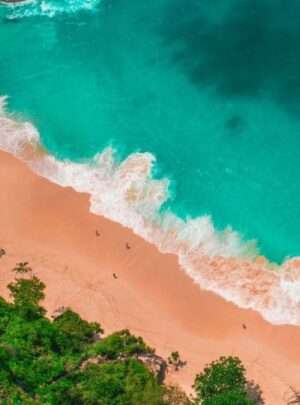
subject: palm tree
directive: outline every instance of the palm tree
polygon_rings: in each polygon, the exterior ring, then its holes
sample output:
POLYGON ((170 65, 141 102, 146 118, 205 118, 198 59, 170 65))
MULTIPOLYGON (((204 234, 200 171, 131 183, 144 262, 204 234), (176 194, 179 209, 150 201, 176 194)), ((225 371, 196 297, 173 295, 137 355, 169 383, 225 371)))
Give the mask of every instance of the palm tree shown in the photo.
POLYGON ((25 274, 30 273, 32 272, 32 268, 30 267, 28 262, 20 262, 18 263, 17 263, 15 267, 14 267, 12 271, 13 271, 17 274, 25 274))

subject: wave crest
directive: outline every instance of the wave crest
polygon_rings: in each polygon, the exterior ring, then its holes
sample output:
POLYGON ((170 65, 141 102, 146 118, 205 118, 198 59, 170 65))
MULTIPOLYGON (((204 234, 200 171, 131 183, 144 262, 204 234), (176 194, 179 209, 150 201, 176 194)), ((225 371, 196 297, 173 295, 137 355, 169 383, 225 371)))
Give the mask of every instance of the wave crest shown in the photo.
POLYGON ((149 153, 133 153, 121 162, 117 162, 113 148, 107 148, 88 162, 77 163, 65 160, 61 161, 43 151, 40 144, 38 131, 28 122, 19 122, 5 112, 5 98, 0 99, 0 148, 26 161, 35 172, 62 186, 69 186, 79 192, 84 192, 90 194, 90 209, 93 213, 104 216, 132 229, 135 233, 154 244, 163 252, 176 254, 183 270, 202 288, 212 291, 243 308, 250 308, 260 312, 265 319, 275 324, 300 324, 300 259, 293 258, 279 266, 272 264, 259 255, 255 243, 242 241, 238 233, 229 228, 221 232, 216 230, 210 217, 206 216, 183 220, 170 211, 162 211, 162 206, 169 198, 169 179, 154 179, 151 172, 156 158, 149 153))
POLYGON ((4 6, 8 8, 8 12, 6 18, 11 19, 19 19, 36 16, 40 16, 53 17, 58 14, 66 14, 75 13, 81 10, 92 10, 99 4, 100 0, 26 0, 21 3, 12 3, 4 6))

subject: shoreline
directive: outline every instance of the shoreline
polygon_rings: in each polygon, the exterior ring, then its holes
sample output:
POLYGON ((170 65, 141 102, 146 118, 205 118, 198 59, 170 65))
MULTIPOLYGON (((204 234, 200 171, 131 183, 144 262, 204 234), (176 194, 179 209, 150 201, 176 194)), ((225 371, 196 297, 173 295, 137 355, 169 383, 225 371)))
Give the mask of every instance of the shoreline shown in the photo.
POLYGON ((169 198, 167 178, 153 179, 152 172, 155 157, 149 153, 132 153, 120 162, 115 157, 116 151, 110 147, 106 148, 91 161, 81 162, 60 161, 46 151, 41 144, 38 131, 31 123, 14 120, 12 116, 6 113, 6 97, 0 97, 0 124, 1 130, 0 149, 12 154, 25 161, 32 170, 60 187, 70 187, 80 193, 87 193, 89 201, 89 211, 133 230, 134 234, 155 245, 160 252, 175 254, 183 271, 201 288, 215 293, 226 300, 232 302, 240 308, 256 310, 267 321, 277 325, 300 325, 300 302, 298 298, 297 286, 300 282, 300 257, 287 258, 280 266, 270 262, 267 258, 260 256, 251 241, 244 241, 236 231, 230 228, 218 231, 210 217, 204 216, 183 220, 172 212, 160 212, 161 205, 169 198))
POLYGON ((248 378, 261 386, 266 404, 275 405, 285 404, 290 385, 299 389, 297 376, 300 372, 300 327, 288 326, 275 326, 268 323, 256 312, 242 309, 214 294, 200 289, 180 268, 175 255, 161 253, 152 245, 120 225, 89 212, 89 196, 54 184, 34 173, 22 162, 4 152, 0 152, 0 176, 1 184, 0 205, 0 246, 8 253, 0 259, 0 295, 8 296, 6 286, 13 276, 10 270, 18 261, 28 261, 36 273, 47 286, 45 306, 49 317, 58 306, 70 306, 88 320, 99 321, 107 333, 127 327, 134 333, 139 334, 162 355, 167 357, 171 351, 178 350, 183 360, 187 361, 186 367, 170 377, 172 381, 177 382, 189 392, 195 376, 205 365, 222 355, 238 355, 244 363, 247 370, 248 378))

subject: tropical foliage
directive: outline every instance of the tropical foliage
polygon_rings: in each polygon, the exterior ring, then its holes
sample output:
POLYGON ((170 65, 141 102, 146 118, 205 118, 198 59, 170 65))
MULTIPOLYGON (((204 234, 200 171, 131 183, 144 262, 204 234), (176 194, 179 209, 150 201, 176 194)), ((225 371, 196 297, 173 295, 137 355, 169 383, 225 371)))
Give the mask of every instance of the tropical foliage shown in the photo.
MULTIPOLYGON (((52 320, 46 317, 46 311, 41 304, 44 297, 45 285, 34 274, 26 262, 17 264, 14 270, 16 277, 8 286, 11 298, 9 302, 0 297, 0 403, 4 405, 33 404, 68 405, 190 405, 197 403, 208 405, 251 405, 250 401, 246 399, 244 369, 239 360, 235 358, 223 358, 206 368, 203 373, 198 375, 195 380, 196 402, 191 399, 178 387, 165 385, 158 376, 155 368, 149 367, 149 361, 159 359, 166 364, 140 337, 133 336, 127 329, 102 337, 104 331, 98 323, 86 321, 70 309, 66 308, 52 320)), ((171 365, 177 366, 181 362, 179 352, 173 352, 168 360, 171 365)))
POLYGON ((236 357, 222 357, 218 360, 213 362, 205 368, 203 372, 197 375, 195 380, 194 387, 197 394, 196 404, 211 405, 253 405, 254 403, 249 397, 247 391, 247 381, 245 375, 245 369, 240 360, 236 357))

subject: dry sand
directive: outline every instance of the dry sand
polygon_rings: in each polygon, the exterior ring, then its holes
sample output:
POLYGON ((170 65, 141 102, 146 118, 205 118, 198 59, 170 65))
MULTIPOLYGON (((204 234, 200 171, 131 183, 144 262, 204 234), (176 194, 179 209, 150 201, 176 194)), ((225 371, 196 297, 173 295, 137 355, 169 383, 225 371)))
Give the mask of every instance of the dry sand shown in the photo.
POLYGON ((169 376, 170 381, 177 381, 185 390, 190 391, 195 374, 201 370, 205 364, 223 355, 238 355, 246 365, 248 378, 253 380, 261 386, 265 403, 269 405, 286 404, 290 386, 300 389, 300 327, 284 326, 274 326, 264 321, 259 314, 249 310, 242 310, 211 293, 201 290, 179 267, 175 256, 159 253, 157 249, 120 225, 89 213, 88 196, 53 184, 31 172, 24 163, 5 153, 0 152, 0 246, 8 252, 0 260, 0 295, 7 295, 6 284, 14 277, 10 269, 19 261, 28 261, 36 273, 47 285, 45 305, 50 315, 58 306, 70 306, 86 319, 99 321, 108 333, 125 327, 140 335, 163 356, 168 356, 171 351, 178 350, 187 364, 182 370, 169 376))

